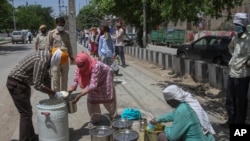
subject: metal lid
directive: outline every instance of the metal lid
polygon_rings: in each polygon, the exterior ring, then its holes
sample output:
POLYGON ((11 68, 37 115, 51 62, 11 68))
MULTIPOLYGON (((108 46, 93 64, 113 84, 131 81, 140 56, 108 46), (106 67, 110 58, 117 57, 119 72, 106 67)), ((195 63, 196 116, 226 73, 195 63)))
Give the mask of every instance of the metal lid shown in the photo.
POLYGON ((113 121, 112 122, 112 126, 118 128, 128 128, 132 126, 133 123, 134 122, 126 119, 117 119, 113 121))
POLYGON ((118 141, 130 141, 137 140, 139 137, 139 135, 136 131, 132 130, 127 129, 123 130, 119 130, 117 131, 113 134, 113 138, 118 141))
POLYGON ((105 137, 113 134, 114 130, 110 127, 106 126, 98 126, 94 127, 94 128, 90 130, 90 134, 97 137, 105 137))

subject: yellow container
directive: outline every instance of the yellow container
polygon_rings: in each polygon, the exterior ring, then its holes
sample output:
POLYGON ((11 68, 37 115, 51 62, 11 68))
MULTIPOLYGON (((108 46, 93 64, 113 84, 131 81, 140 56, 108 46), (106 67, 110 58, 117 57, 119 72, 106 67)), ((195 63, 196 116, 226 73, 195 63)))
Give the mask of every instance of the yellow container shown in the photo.
POLYGON ((158 134, 164 132, 164 130, 165 126, 161 124, 157 124, 156 126, 155 124, 155 130, 154 131, 150 131, 145 128, 144 135, 144 141, 157 141, 157 138, 158 134))

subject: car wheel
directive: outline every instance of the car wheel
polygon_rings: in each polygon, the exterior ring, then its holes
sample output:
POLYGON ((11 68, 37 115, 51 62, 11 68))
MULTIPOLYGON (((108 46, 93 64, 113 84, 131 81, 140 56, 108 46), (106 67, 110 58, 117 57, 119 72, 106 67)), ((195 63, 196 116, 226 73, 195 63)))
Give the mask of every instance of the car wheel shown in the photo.
POLYGON ((222 58, 220 57, 216 58, 215 58, 213 62, 214 64, 223 65, 224 65, 224 62, 222 58))

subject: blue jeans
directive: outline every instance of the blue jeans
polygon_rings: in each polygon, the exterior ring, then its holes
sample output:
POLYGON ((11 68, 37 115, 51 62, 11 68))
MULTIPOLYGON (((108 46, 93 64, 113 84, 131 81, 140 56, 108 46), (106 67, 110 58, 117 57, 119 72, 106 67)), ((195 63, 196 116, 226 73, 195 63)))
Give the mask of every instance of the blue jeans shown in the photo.
POLYGON ((125 60, 124 50, 124 46, 116 46, 115 48, 116 52, 115 50, 117 56, 118 55, 119 55, 121 60, 121 62, 123 66, 126 65, 125 60))
POLYGON ((245 124, 245 122, 247 115, 248 99, 247 94, 248 96, 249 78, 250 77, 238 78, 233 78, 229 76, 228 79, 227 85, 226 104, 226 108, 229 120, 228 118, 229 125, 230 124, 245 124))

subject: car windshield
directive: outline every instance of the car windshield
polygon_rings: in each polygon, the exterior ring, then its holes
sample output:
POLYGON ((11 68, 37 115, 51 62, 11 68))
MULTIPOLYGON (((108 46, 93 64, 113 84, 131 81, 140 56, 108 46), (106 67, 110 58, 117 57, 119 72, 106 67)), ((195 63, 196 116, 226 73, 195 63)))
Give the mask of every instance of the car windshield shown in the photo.
POLYGON ((13 32, 13 35, 21 35, 21 32, 13 32))

